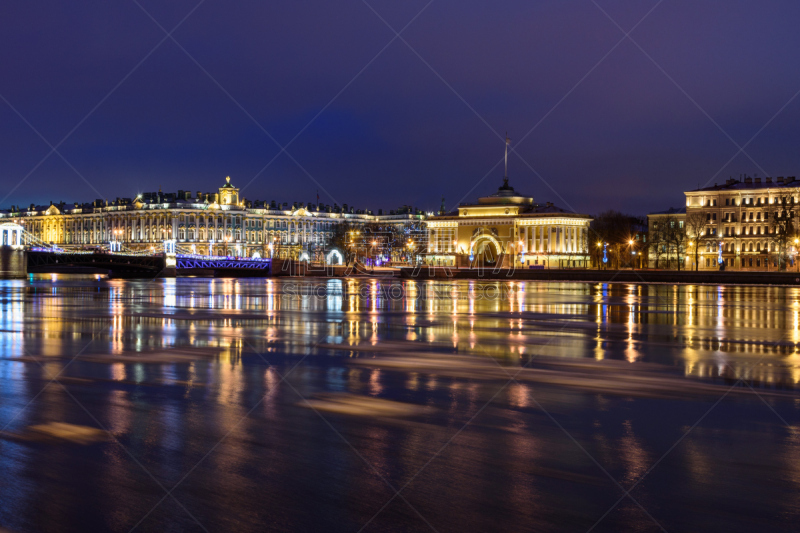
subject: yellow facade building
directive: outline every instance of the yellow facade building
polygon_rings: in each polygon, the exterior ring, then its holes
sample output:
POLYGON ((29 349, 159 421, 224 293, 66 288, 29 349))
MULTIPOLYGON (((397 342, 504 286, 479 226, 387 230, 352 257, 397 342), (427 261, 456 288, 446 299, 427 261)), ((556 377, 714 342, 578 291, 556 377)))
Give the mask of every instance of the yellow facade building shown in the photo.
POLYGON ((566 211, 549 203, 537 205, 532 197, 517 193, 505 177, 503 184, 494 195, 479 198, 477 203, 460 205, 456 211, 429 218, 427 222, 428 232, 428 247, 425 262, 434 265, 466 267, 470 266, 554 268, 584 268, 589 266, 588 235, 591 217, 566 211))
POLYGON ((133 199, 119 198, 112 202, 100 200, 83 204, 16 207, 0 213, 0 223, 18 224, 44 245, 55 245, 67 248, 107 248, 113 242, 122 250, 138 252, 160 252, 164 250, 164 242, 174 240, 180 251, 198 254, 245 257, 305 257, 312 259, 326 247, 339 224, 362 225, 375 222, 388 226, 418 223, 425 219, 423 215, 411 213, 382 215, 343 206, 270 204, 265 202, 251 203, 240 197, 239 189, 227 181, 214 193, 182 191, 175 193, 145 193, 133 199))

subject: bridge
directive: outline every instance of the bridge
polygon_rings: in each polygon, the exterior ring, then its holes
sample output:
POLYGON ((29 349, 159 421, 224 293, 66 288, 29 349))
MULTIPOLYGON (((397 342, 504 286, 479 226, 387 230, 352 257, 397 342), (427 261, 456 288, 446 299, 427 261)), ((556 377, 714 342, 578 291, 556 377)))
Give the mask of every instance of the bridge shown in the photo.
POLYGON ((158 253, 136 251, 126 248, 122 242, 111 242, 107 247, 93 247, 89 249, 83 245, 57 245, 41 241, 17 224, 5 223, 0 225, 0 246, 3 252, 0 267, 2 277, 22 277, 27 273, 107 273, 113 277, 129 277, 220 276, 226 277, 247 276, 269 276, 271 269, 271 259, 197 255, 173 240, 164 241, 164 250, 158 253))
POLYGON ((267 259, 234 258, 228 257, 193 255, 176 254, 176 268, 179 270, 206 269, 222 270, 229 269, 264 271, 270 271, 271 261, 267 259))

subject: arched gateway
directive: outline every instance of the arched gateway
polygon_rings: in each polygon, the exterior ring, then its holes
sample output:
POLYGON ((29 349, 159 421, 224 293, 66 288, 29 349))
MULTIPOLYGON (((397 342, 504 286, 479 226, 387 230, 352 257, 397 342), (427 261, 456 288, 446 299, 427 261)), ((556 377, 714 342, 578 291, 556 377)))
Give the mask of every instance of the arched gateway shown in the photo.
POLYGON ((473 238, 470 247, 470 254, 472 258, 471 262, 480 265, 496 265, 499 259, 503 249, 498 240, 491 234, 479 234, 473 238))

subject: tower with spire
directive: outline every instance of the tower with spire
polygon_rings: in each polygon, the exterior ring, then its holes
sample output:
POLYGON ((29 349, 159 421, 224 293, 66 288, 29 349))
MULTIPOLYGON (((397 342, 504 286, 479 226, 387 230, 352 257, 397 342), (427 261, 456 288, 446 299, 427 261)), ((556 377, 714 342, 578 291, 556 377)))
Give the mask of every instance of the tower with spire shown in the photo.
POLYGON ((219 205, 239 205, 239 189, 230 184, 230 176, 226 177, 226 182, 223 186, 219 188, 219 205))

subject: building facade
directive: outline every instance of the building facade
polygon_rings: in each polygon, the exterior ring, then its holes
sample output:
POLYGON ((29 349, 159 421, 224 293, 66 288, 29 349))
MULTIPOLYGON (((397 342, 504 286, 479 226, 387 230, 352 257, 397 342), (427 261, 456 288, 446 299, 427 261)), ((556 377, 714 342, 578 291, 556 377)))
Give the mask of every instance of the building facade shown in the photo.
POLYGON ((688 244, 686 237, 686 207, 680 207, 647 214, 647 229, 648 241, 645 253, 648 260, 647 267, 661 269, 684 269, 686 260, 686 248, 688 244))
POLYGON ((425 262, 432 265, 455 266, 481 265, 486 266, 556 268, 587 267, 589 263, 589 216, 568 212, 549 203, 542 205, 535 203, 532 197, 517 193, 505 178, 503 184, 494 195, 479 198, 477 203, 460 205, 454 212, 431 217, 427 220, 428 234, 428 246, 425 262))
MULTIPOLYGON (((725 183, 686 192, 686 207, 682 222, 685 226, 685 240, 682 266, 687 269, 712 270, 720 269, 770 271, 797 267, 796 255, 800 245, 798 218, 800 211, 800 182, 793 177, 764 178, 746 177, 741 180, 729 179, 725 183)), ((662 213, 647 215, 650 228, 666 215, 662 213)), ((649 262, 653 265, 655 258, 651 249, 649 262)))
POLYGON ((37 206, 21 209, 14 206, 9 210, 0 212, 0 221, 21 224, 29 234, 44 244, 73 248, 106 248, 112 243, 119 244, 122 249, 137 252, 162 252, 165 240, 175 240, 179 250, 196 254, 247 257, 300 257, 304 252, 309 259, 317 259, 340 224, 359 225, 376 222, 386 225, 403 225, 421 222, 426 216, 412 211, 403 214, 379 215, 351 208, 318 204, 292 205, 261 202, 250 202, 240 197, 239 190, 227 179, 216 193, 180 191, 176 193, 145 193, 133 199, 119 198, 112 202, 98 200, 86 204, 37 206))

